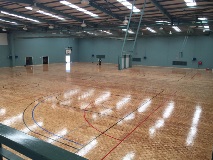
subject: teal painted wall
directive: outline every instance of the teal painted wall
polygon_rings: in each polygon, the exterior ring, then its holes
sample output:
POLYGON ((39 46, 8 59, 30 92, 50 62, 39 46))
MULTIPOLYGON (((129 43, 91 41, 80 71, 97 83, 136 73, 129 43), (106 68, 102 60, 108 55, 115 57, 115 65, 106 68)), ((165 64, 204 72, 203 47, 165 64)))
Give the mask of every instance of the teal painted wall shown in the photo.
POLYGON ((9 51, 9 46, 7 45, 0 45, 0 67, 9 67, 11 64, 11 59, 10 61, 8 57, 10 52, 9 51))
MULTIPOLYGON (((133 65, 161 66, 174 67, 171 61, 187 61, 187 66, 174 66, 176 67, 193 68, 197 68, 197 61, 203 60, 203 64, 201 68, 213 68, 213 36, 190 36, 184 49, 183 53, 183 57, 179 56, 184 38, 185 37, 179 36, 171 36, 169 37, 155 37, 139 38, 136 47, 136 51, 133 57, 142 58, 142 62, 133 62, 133 65), (196 62, 192 61, 193 57, 197 58, 196 62), (145 55, 147 58, 145 61, 143 58, 145 55)), ((104 54, 106 55, 106 59, 103 59, 103 62, 108 63, 117 63, 121 50, 122 44, 122 40, 107 39, 103 39, 98 38, 94 39, 79 39, 79 62, 91 62, 91 55, 104 54)), ((128 41, 126 50, 130 50, 130 48, 134 41, 128 41)), ((95 58, 96 62, 98 60, 95 58)))
MULTIPOLYGON (((97 58, 92 58, 92 54, 97 55, 103 54, 107 57, 101 61, 104 63, 112 63, 117 64, 123 42, 120 40, 111 39, 95 38, 89 38, 79 39, 68 37, 63 37, 58 38, 54 37, 49 37, 43 34, 34 34, 34 35, 27 33, 23 34, 19 33, 15 33, 13 37, 14 37, 14 54, 18 56, 18 59, 15 60, 15 66, 21 66, 25 65, 25 57, 32 56, 34 64, 42 64, 42 56, 49 56, 49 63, 65 63, 65 49, 69 46, 74 47, 71 56, 71 62, 97 62, 97 58)), ((174 66, 176 67, 193 68, 197 68, 197 61, 201 60, 203 63, 202 68, 213 68, 213 36, 190 36, 183 52, 183 57, 179 58, 179 54, 184 37, 180 36, 171 36, 169 37, 153 37, 139 38, 136 47, 136 51, 133 57, 142 59, 142 62, 133 62, 133 65, 161 66, 165 66, 169 67, 173 66, 171 61, 187 61, 189 65, 185 66, 174 66), (191 61, 193 57, 197 58, 196 62, 191 61), (147 58, 145 61, 143 58, 145 55, 147 58)), ((11 66, 11 60, 8 59, 9 51, 9 46, 0 46, 0 67, 4 67, 11 66)), ((133 41, 128 41, 125 50, 131 50, 131 48, 133 41)))
POLYGON ((42 34, 44 35, 36 34, 33 35, 29 34, 24 34, 24 35, 17 33, 19 34, 14 34, 14 38, 15 40, 14 45, 14 49, 15 55, 19 56, 18 57, 15 62, 15 66, 21 66, 25 65, 25 58, 28 57, 33 57, 33 65, 42 64, 42 57, 45 56, 49 56, 49 63, 65 63, 65 48, 69 47, 73 48, 71 56, 71 61, 73 62, 77 62, 79 58, 78 55, 78 39, 67 37, 66 38, 60 37, 44 37, 48 35, 42 34))

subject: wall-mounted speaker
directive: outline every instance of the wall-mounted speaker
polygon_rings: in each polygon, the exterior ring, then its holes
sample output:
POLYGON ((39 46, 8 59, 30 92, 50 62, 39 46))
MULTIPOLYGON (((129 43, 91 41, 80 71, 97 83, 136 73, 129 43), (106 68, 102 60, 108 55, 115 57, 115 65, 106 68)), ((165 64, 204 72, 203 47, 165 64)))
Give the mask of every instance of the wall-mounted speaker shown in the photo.
POLYGON ((198 59, 194 58, 193 57, 192 61, 196 61, 198 59))

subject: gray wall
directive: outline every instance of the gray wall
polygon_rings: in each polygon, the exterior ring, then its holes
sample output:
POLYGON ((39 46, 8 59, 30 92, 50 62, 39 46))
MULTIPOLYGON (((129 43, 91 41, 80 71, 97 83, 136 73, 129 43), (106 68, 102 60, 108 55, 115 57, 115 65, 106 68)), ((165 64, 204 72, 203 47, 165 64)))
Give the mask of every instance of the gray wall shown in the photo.
MULTIPOLYGON (((190 36, 185 47, 183 51, 183 57, 179 56, 184 38, 184 37, 180 36, 176 37, 172 36, 170 37, 155 37, 139 38, 136 47, 136 51, 133 57, 142 58, 142 62, 133 62, 133 66, 134 65, 163 66, 169 66, 167 67, 173 66, 171 61, 187 61, 187 66, 174 66, 176 67, 193 68, 197 68, 197 61, 202 60, 203 64, 201 68, 213 68, 213 36, 190 36), (196 62, 191 61, 194 57, 197 58, 196 62), (145 55, 147 58, 145 61, 143 58, 145 55)), ((92 58, 91 57, 92 54, 105 54, 107 59, 103 59, 103 62, 110 63, 117 63, 121 50, 122 44, 122 40, 106 39, 101 39, 98 38, 94 39, 79 39, 79 62, 91 62, 92 58)), ((132 41, 128 41, 126 50, 130 50, 130 46, 134 43, 132 41)), ((95 58, 96 62, 98 60, 95 58)))
POLYGON ((44 38, 40 36, 35 37, 35 35, 32 36, 28 35, 21 36, 20 34, 15 34, 17 35, 14 35, 15 42, 14 43, 14 49, 15 53, 18 57, 15 62, 16 67, 17 66, 21 66, 25 65, 25 57, 33 57, 33 63, 34 65, 38 64, 42 64, 42 57, 45 56, 49 56, 49 63, 65 63, 65 48, 69 47, 73 48, 71 56, 71 61, 73 62, 77 62, 79 57, 78 56, 78 39, 72 38, 66 38, 48 37, 44 38))

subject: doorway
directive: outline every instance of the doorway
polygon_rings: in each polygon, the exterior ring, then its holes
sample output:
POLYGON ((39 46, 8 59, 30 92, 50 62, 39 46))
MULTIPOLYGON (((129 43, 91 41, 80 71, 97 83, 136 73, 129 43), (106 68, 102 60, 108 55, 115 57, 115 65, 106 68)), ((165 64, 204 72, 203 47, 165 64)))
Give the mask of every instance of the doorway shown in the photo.
POLYGON ((33 65, 33 57, 26 57, 26 65, 33 65))
POLYGON ((49 57, 48 56, 44 56, 43 59, 43 64, 49 64, 49 57))

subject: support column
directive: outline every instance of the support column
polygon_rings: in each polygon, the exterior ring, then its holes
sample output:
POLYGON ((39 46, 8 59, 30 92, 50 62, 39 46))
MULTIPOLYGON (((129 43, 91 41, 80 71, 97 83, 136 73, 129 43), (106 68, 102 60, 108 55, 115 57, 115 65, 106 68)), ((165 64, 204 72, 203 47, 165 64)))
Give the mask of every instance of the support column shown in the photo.
POLYGON ((8 32, 8 42, 10 54, 9 56, 12 56, 11 63, 11 67, 15 67, 16 66, 15 63, 15 57, 14 42, 14 35, 11 31, 9 34, 8 32))

